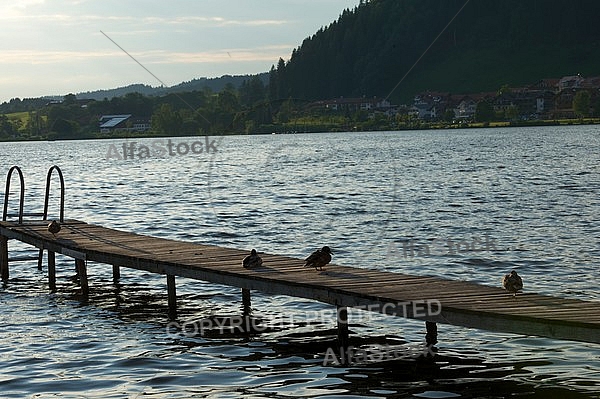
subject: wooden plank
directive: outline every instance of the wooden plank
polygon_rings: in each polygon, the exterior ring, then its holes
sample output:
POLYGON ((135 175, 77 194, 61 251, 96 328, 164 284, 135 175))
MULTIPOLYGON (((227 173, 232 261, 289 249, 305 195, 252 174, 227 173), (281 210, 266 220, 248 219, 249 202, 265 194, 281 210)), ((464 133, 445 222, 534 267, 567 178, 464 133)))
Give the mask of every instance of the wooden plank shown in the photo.
POLYGON ((0 225, 0 233, 8 238, 17 239, 35 246, 62 253, 83 252, 88 260, 120 266, 128 267, 167 275, 170 307, 175 298, 175 276, 190 278, 239 287, 245 290, 255 289, 273 294, 293 296, 321 301, 343 308, 354 306, 371 306, 370 310, 400 316, 420 318, 424 320, 506 332, 547 336, 556 338, 600 342, 600 308, 597 302, 572 300, 527 293, 513 297, 501 288, 460 281, 453 281, 427 276, 417 276, 370 269, 330 264, 321 272, 303 268, 303 260, 280 255, 261 253, 264 267, 248 270, 241 267, 241 261, 250 251, 194 243, 130 233, 81 222, 65 225, 57 238, 48 233, 44 223, 21 225, 3 221, 0 225), (411 308, 428 299, 437 300, 442 306, 441 312, 424 316, 411 308), (405 308, 384 307, 394 303, 405 308))

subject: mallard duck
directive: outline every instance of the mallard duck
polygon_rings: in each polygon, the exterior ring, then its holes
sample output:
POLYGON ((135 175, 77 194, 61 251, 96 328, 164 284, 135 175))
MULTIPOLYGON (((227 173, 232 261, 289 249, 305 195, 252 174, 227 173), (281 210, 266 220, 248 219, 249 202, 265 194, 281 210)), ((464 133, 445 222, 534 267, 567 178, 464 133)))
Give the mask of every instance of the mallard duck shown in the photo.
POLYGON ((262 259, 257 253, 255 249, 252 249, 250 255, 246 256, 243 260, 243 264, 242 262, 244 268, 249 268, 260 267, 262 264, 262 259))
POLYGON ((322 267, 328 264, 332 259, 331 255, 332 253, 331 249, 327 246, 323 246, 322 248, 313 252, 310 256, 305 259, 305 263, 304 267, 313 267, 317 270, 322 270, 322 267))
POLYGON ((56 239, 56 234, 61 231, 61 227, 60 223, 55 220, 54 220, 50 222, 47 227, 48 232, 50 232, 56 239))
POLYGON ((517 292, 523 289, 523 284, 522 279, 515 270, 511 270, 510 274, 506 274, 503 278, 502 282, 504 289, 512 293, 516 297, 517 292))

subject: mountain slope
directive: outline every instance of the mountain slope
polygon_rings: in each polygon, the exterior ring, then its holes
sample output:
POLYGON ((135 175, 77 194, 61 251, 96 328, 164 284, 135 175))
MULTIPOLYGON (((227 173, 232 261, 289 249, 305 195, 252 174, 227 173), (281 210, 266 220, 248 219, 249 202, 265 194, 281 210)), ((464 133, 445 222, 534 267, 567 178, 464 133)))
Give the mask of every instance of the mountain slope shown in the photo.
POLYGON ((271 70, 271 96, 277 98, 321 99, 342 96, 387 96, 431 44, 430 49, 393 93, 393 100, 408 100, 417 92, 428 89, 455 92, 463 92, 495 90, 504 84, 517 85, 532 83, 547 77, 558 77, 571 74, 600 75, 600 32, 596 20, 600 12, 600 3, 596 0, 470 0, 452 23, 444 29, 466 2, 462 0, 373 0, 361 4, 353 10, 345 10, 338 20, 305 40, 300 47, 294 50, 290 60, 271 70))

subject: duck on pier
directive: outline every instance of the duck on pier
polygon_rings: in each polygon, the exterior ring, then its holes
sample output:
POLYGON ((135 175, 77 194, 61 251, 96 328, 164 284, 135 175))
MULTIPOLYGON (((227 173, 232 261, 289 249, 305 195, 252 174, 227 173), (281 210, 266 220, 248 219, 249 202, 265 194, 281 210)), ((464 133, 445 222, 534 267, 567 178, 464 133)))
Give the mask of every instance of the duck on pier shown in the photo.
POLYGON ((242 262, 244 268, 251 268, 260 267, 262 264, 262 258, 258 255, 256 250, 252 248, 250 255, 246 256, 243 260, 243 264, 242 262))
POLYGON ((304 267, 313 267, 317 270, 322 270, 323 266, 327 265, 332 259, 331 255, 332 253, 331 249, 327 246, 323 246, 322 248, 313 252, 310 256, 305 259, 304 267))
POLYGON ((60 223, 55 220, 53 220, 48 224, 47 228, 48 232, 50 232, 56 239, 56 234, 61 231, 61 227, 60 223))
POLYGON ((512 293, 515 298, 517 293, 517 292, 523 289, 523 284, 522 279, 514 269, 508 274, 506 274, 503 278, 502 282, 504 289, 512 293))

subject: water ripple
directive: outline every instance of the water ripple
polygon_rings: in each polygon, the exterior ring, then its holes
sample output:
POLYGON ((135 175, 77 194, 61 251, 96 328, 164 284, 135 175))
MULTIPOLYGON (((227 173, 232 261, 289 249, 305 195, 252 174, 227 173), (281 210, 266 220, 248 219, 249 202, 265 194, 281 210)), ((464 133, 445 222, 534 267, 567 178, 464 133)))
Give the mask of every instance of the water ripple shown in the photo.
MULTIPOLYGON (((456 131, 359 133, 226 137, 212 156, 116 161, 103 158, 112 140, 34 143, 0 143, 4 170, 16 163, 23 166, 27 184, 26 209, 41 211, 46 170, 58 161, 67 181, 66 217, 154 236, 303 257, 326 242, 335 249, 335 263, 424 275, 434 275, 498 286, 501 275, 514 268, 525 277, 525 291, 599 301, 597 262, 600 256, 600 137, 592 126, 456 131), (422 252, 404 249, 410 241, 422 252), (248 159, 249 147, 258 156, 248 159)), ((335 347, 335 319, 322 316, 332 309, 327 305, 302 299, 253 293, 253 316, 269 329, 253 335, 191 335, 182 329, 170 330, 164 278, 124 268, 120 284, 113 284, 108 266, 89 263, 92 292, 88 302, 78 297, 72 261, 57 257, 58 291, 48 294, 45 273, 37 271, 35 261, 13 265, 9 284, 0 287, 0 388, 3 397, 120 398, 252 397, 257 398, 511 397, 576 398, 596 397, 600 387, 600 350, 594 345, 487 332, 442 325, 435 361, 419 358, 424 333, 422 323, 351 311, 352 345, 366 352, 381 348, 399 355, 392 359, 367 359, 348 367, 324 364, 328 348, 335 347)), ((238 289, 182 279, 178 281, 179 322, 238 317, 242 309, 238 289)), ((11 256, 28 254, 31 248, 11 241, 11 256)), ((53 191, 50 216, 57 217, 59 199, 53 191)))

